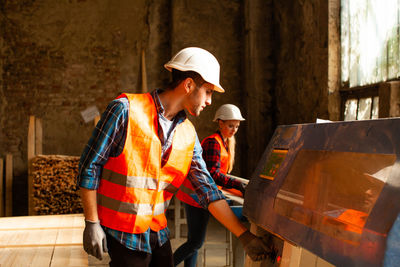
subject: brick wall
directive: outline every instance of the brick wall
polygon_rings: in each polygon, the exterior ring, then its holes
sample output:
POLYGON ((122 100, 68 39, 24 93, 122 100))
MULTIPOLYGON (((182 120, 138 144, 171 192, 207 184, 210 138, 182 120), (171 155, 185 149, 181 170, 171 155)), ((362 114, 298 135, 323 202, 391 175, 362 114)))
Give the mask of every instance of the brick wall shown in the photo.
POLYGON ((328 74, 328 4, 323 1, 300 0, 288 1, 211 0, 207 1, 187 0, 168 1, 124 0, 119 1, 69 0, 58 1, 48 0, 0 0, 0 157, 9 152, 14 155, 15 206, 19 207, 15 214, 23 214, 26 192, 26 166, 28 117, 32 114, 43 119, 43 154, 80 155, 91 134, 93 123, 85 124, 79 112, 94 104, 100 111, 121 92, 139 92, 141 87, 141 52, 145 50, 145 56, 149 89, 163 86, 169 79, 169 73, 161 67, 176 51, 187 46, 199 46, 209 50, 217 57, 221 65, 221 83, 228 91, 224 94, 214 93, 212 106, 207 108, 199 118, 191 118, 195 125, 200 139, 212 133, 217 127, 211 121, 216 110, 221 104, 230 103, 238 105, 247 119, 239 129, 236 164, 233 174, 247 177, 251 174, 277 124, 311 122, 317 117, 328 118, 327 86, 328 74))

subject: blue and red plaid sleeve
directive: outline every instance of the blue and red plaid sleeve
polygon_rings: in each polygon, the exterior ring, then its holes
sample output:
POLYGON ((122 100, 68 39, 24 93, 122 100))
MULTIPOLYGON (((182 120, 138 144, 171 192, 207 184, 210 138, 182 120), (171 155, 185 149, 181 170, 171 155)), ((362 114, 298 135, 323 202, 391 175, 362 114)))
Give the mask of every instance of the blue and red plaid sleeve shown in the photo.
POLYGON ((98 188, 103 167, 110 156, 115 157, 119 155, 122 151, 124 146, 126 134, 126 130, 128 120, 129 104, 128 100, 125 98, 121 98, 112 101, 107 107, 93 131, 92 135, 82 154, 80 159, 78 177, 77 175, 78 186, 94 190, 98 188))
POLYGON ((233 179, 224 174, 220 171, 221 163, 221 148, 217 140, 213 138, 208 138, 203 141, 202 147, 203 149, 203 159, 205 160, 207 168, 210 173, 216 184, 226 188, 233 188, 238 189, 240 186, 240 182, 233 179))

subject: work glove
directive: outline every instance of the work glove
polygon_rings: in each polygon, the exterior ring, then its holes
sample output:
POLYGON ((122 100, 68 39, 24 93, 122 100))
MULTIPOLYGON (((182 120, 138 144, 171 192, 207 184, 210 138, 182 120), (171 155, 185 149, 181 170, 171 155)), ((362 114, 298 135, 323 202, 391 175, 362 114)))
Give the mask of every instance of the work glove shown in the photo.
POLYGON ((83 245, 84 249, 89 255, 93 255, 94 256, 100 260, 102 260, 104 252, 108 252, 106 237, 105 233, 100 224, 100 221, 92 222, 94 221, 85 220, 85 228, 83 234, 83 245))
POLYGON ((242 234, 238 237, 241 242, 243 246, 245 251, 253 261, 259 261, 263 260, 268 257, 273 263, 275 262, 277 255, 277 251, 278 250, 273 247, 269 247, 265 244, 264 243, 261 238, 258 237, 253 234, 248 230, 242 234))

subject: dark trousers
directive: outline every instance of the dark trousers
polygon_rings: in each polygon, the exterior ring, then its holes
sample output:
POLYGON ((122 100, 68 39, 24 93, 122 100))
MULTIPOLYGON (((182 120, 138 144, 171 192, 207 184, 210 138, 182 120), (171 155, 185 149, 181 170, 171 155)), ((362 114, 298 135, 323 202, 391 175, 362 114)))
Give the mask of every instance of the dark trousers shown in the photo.
POLYGON ((185 203, 184 205, 186 213, 188 230, 188 237, 187 241, 178 248, 174 253, 174 263, 176 267, 180 262, 184 261, 184 267, 195 267, 197 259, 198 251, 201 247, 205 239, 208 221, 209 219, 209 211, 201 208, 194 207, 185 203))
POLYGON ((157 241, 157 233, 151 231, 150 236, 150 242, 152 253, 150 254, 145 252, 132 250, 127 248, 121 244, 106 232, 108 252, 111 259, 110 264, 109 262, 110 267, 173 267, 173 261, 171 245, 169 240, 164 244, 160 247, 157 241))

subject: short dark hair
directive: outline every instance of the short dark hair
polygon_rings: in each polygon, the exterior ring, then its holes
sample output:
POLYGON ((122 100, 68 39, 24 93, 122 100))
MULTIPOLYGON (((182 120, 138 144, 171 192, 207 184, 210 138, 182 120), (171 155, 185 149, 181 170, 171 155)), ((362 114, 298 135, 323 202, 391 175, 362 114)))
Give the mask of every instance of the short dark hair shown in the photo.
POLYGON ((166 88, 167 90, 171 90, 175 88, 183 81, 187 78, 192 78, 198 87, 199 87, 205 83, 205 81, 202 77, 201 75, 196 72, 192 71, 181 71, 176 69, 172 69, 172 81, 168 84, 166 88))

